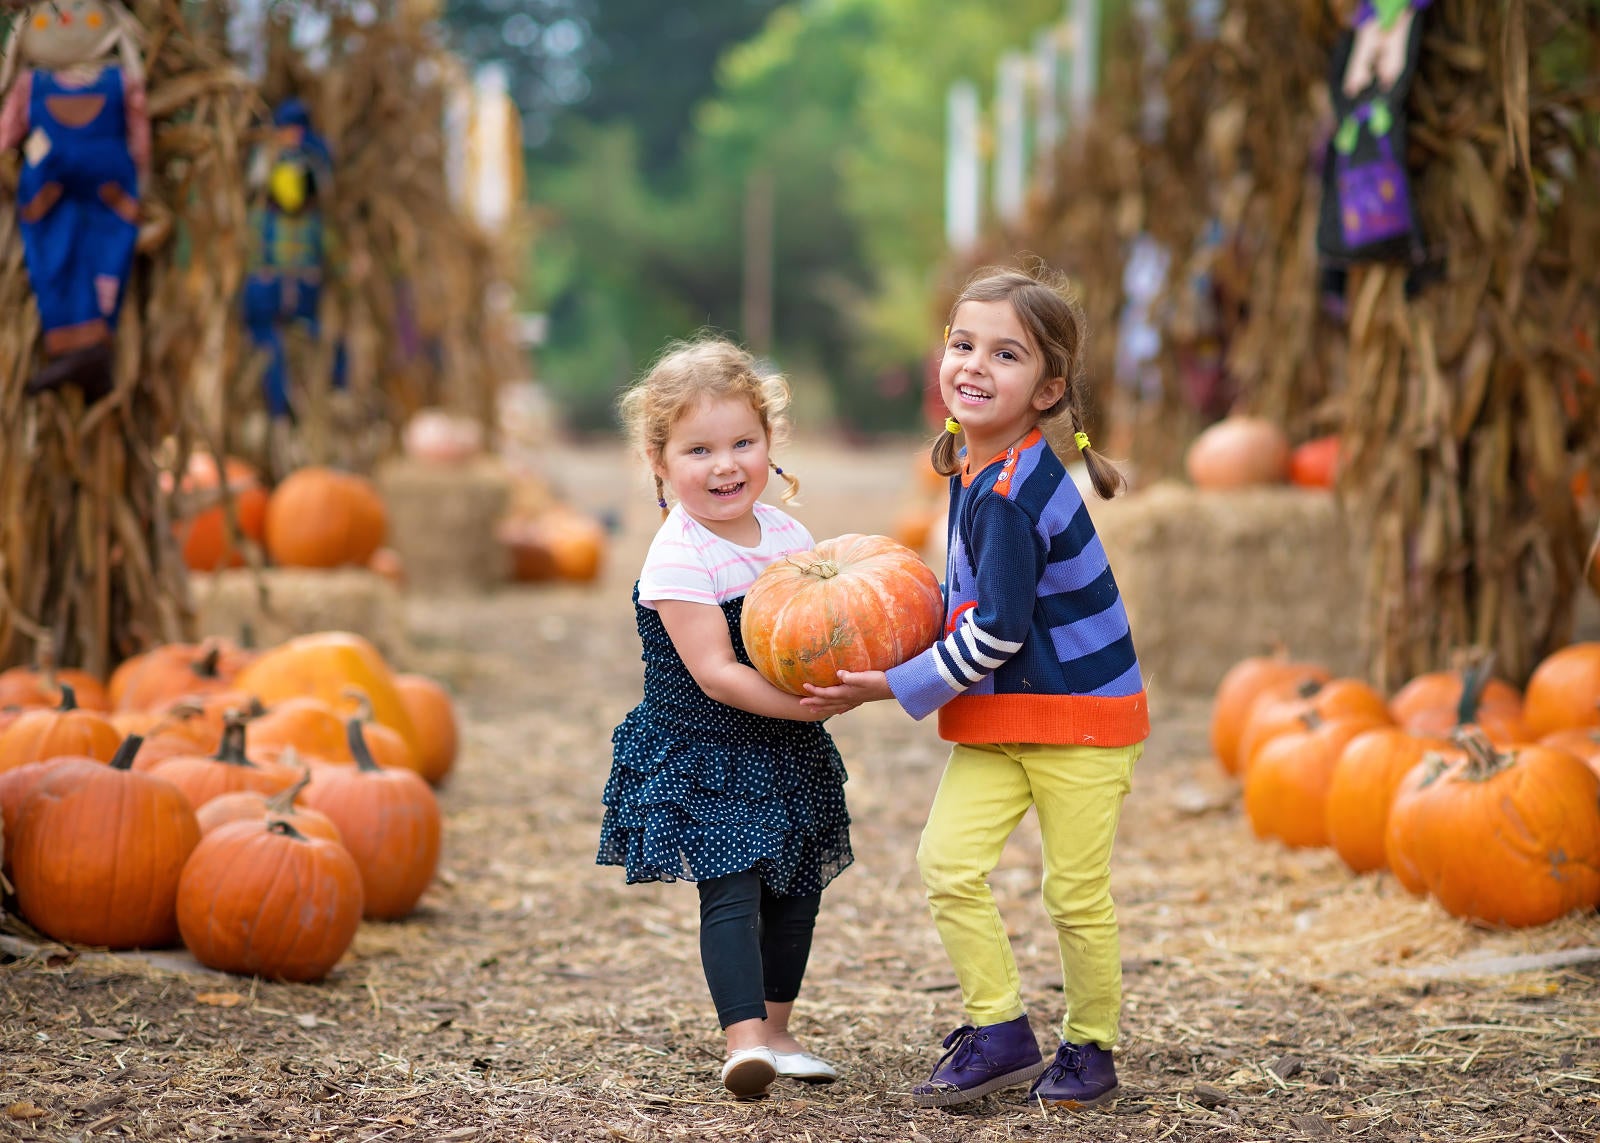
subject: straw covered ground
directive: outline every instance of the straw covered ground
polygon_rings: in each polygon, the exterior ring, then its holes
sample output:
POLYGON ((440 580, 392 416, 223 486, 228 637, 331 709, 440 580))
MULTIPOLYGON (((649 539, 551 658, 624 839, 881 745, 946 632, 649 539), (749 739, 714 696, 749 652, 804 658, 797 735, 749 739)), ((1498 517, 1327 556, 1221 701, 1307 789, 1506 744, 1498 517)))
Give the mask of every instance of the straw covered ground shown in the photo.
MULTIPOLYGON (((906 1092, 934 1061, 939 1038, 960 1020, 958 994, 921 900, 912 854, 944 752, 933 733, 880 704, 833 724, 848 765, 857 862, 829 890, 796 1027, 813 1048, 840 1062, 846 1078, 827 1089, 780 1085, 765 1102, 735 1103, 718 1086, 719 1040, 699 972, 693 890, 685 884, 625 887, 620 871, 591 865, 612 727, 638 695, 640 663, 626 592, 651 527, 649 494, 610 450, 557 456, 551 471, 581 503, 621 511, 624 529, 602 586, 411 604, 415 665, 455 685, 467 720, 465 759, 443 794, 448 832, 441 877, 410 921, 363 927, 351 955, 318 987, 261 983, 201 971, 179 953, 62 956, 11 937, 0 973, 0 1138, 308 1140, 911 1140, 1142 1139, 1594 1140, 1600 1133, 1600 917, 1577 917, 1531 933, 1488 933, 1460 925, 1381 878, 1353 879, 1326 853, 1294 853, 1252 840, 1233 792, 1207 756, 1204 700, 1157 694, 1157 727, 1126 810, 1114 870, 1125 938, 1126 1010, 1118 1064, 1125 1088, 1116 1109, 1069 1118, 1028 1108, 1015 1093, 953 1113, 912 1108, 906 1092)), ((842 455, 812 446, 783 456, 806 484, 802 516, 817 534, 887 529, 906 467, 903 452, 842 455)), ((1040 1033, 1062 1017, 1053 938, 1038 907, 1039 859, 1030 817, 994 876, 1040 1033)))

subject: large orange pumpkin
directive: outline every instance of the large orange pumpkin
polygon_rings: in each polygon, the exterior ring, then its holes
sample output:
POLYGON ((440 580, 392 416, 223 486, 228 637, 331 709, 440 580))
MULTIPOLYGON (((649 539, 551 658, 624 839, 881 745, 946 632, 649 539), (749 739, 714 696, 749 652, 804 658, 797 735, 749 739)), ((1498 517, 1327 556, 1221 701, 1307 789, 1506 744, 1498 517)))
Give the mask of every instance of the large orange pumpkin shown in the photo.
POLYGON ((287 567, 329 568, 344 565, 364 566, 383 543, 387 533, 387 518, 383 502, 373 483, 365 477, 324 467, 310 466, 295 470, 273 490, 267 506, 265 536, 268 551, 275 564, 287 567))
POLYGON ((412 770, 380 768, 367 749, 360 719, 348 721, 348 744, 356 763, 355 767, 325 766, 317 769, 304 801, 333 820, 360 871, 365 900, 364 915, 375 919, 395 920, 410 914, 434 877, 440 850, 442 823, 437 798, 424 780, 412 770))
POLYGON ((791 554, 769 565, 750 586, 743 605, 741 631, 752 666, 774 685, 792 694, 804 695, 804 684, 836 685, 838 671, 884 670, 910 659, 934 642, 942 628, 943 602, 938 580, 916 552, 883 535, 847 534, 819 543, 814 551, 791 554))
POLYGON ((1403 783, 1391 809, 1385 847, 1390 864, 1407 888, 1425 887, 1450 914, 1491 925, 1517 927, 1548 923, 1574 910, 1595 908, 1600 899, 1600 778, 1569 753, 1528 745, 1511 752, 1499 752, 1480 731, 1458 734, 1466 756, 1418 767, 1403 783))
POLYGON ((1287 437, 1279 426, 1265 419, 1245 416, 1230 416, 1202 430, 1187 448, 1185 459, 1186 470, 1195 487, 1207 489, 1232 489, 1246 486, 1283 483, 1290 474, 1291 450, 1287 437))
POLYGON ((1324 683, 1330 678, 1329 672, 1319 665, 1292 661, 1283 655, 1248 657, 1236 663, 1224 674, 1215 694, 1210 729, 1210 739, 1214 755, 1226 773, 1235 774, 1239 771, 1239 740, 1250 712, 1258 698, 1269 691, 1287 699, 1307 682, 1324 683))
POLYGON ((1344 747, 1337 760, 1326 796, 1326 831, 1330 845, 1351 870, 1360 874, 1386 868, 1385 841, 1390 806, 1403 779, 1430 752, 1451 752, 1455 749, 1446 738, 1420 737, 1396 727, 1378 727, 1359 734, 1344 747))
POLYGON ((309 838, 286 821, 237 821, 219 827, 200 841, 183 872, 177 895, 177 921, 184 943, 201 963, 223 971, 300 982, 320 980, 334 967, 352 942, 362 915, 363 890, 357 864, 339 843, 323 838, 309 838))
POLYGON ((64 755, 22 765, 0 773, 0 832, 3 836, 3 855, 0 859, 0 866, 9 869, 16 843, 18 822, 22 805, 50 769, 65 763, 79 760, 104 764, 104 760, 80 756, 64 755))
POLYGON ((52 709, 36 708, 26 711, 0 734, 0 771, 62 755, 84 755, 108 762, 116 753, 123 737, 101 713, 77 709, 74 689, 68 683, 61 683, 61 705, 52 709))
MULTIPOLYGON (((232 542, 222 496, 224 484, 219 478, 215 459, 210 453, 192 452, 179 487, 173 530, 181 546, 183 562, 189 569, 205 572, 244 565, 244 555, 232 542)), ((224 461, 225 485, 240 536, 260 544, 263 538, 268 495, 252 465, 232 456, 224 461)), ((171 493, 172 474, 162 473, 163 490, 171 493)))
POLYGON ((1256 837, 1277 838, 1291 847, 1318 847, 1328 845, 1327 802, 1331 781, 1342 750, 1354 737, 1385 722, 1368 712, 1324 719, 1313 710, 1304 716, 1302 730, 1278 735, 1260 746, 1244 776, 1244 807, 1256 837))
POLYGON ((372 706, 373 719, 399 732, 414 752, 418 745, 416 731, 387 664, 371 642, 350 632, 328 631, 295 637, 262 654, 234 680, 238 688, 259 697, 267 706, 303 695, 320 699, 342 715, 352 712, 359 704, 349 696, 352 690, 363 693, 372 706))
POLYGON ((109 765, 80 758, 50 768, 21 805, 13 860, 16 891, 21 914, 39 930, 54 939, 115 948, 153 948, 171 945, 178 935, 175 908, 180 873, 200 837, 193 810, 179 789, 163 779, 130 769, 141 740, 130 735, 109 765))
POLYGON ((416 770, 432 785, 438 786, 452 770, 458 753, 459 739, 458 721, 454 703, 448 692, 435 680, 420 674, 398 674, 393 678, 413 722, 420 746, 416 754, 416 770))
POLYGON ((1600 725, 1600 642, 1583 642, 1570 645, 1551 654, 1536 667, 1525 688, 1523 719, 1529 738, 1537 739, 1558 730, 1600 725))

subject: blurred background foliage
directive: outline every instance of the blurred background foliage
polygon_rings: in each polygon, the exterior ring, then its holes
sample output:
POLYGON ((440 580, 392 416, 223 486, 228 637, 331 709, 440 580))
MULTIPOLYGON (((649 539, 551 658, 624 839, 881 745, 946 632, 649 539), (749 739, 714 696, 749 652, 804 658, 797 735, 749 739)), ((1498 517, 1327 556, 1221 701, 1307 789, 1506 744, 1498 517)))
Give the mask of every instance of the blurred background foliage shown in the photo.
POLYGON ((771 357, 800 390, 796 419, 833 422, 848 433, 916 429, 926 356, 935 343, 941 316, 932 311, 946 254, 943 230, 945 100, 951 82, 969 78, 988 94, 1001 51, 1029 46, 1037 30, 1062 17, 1062 0, 1010 0, 1004 5, 951 5, 940 0, 698 0, 451 0, 445 11, 455 46, 471 59, 505 61, 528 127, 529 193, 541 224, 524 287, 523 306, 549 313, 549 341, 540 354, 540 374, 578 431, 608 428, 613 397, 671 339, 709 328, 760 344, 742 328, 746 193, 769 177, 772 190, 771 357))

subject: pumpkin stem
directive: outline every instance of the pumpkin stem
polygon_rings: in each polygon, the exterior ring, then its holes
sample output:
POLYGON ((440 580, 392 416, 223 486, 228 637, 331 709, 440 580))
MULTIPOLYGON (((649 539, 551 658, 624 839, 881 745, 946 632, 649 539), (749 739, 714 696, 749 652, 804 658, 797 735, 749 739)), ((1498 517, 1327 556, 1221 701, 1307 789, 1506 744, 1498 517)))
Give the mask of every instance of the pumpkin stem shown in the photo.
MULTIPOLYGON (((268 815, 294 813, 294 803, 297 797, 311 781, 311 770, 303 765, 301 778, 293 785, 275 794, 265 802, 265 809, 268 815)), ((287 750, 284 755, 290 756, 287 750)), ((285 760, 280 758, 280 763, 285 760)))
POLYGON ((129 770, 139 749, 144 741, 143 737, 135 734, 130 734, 124 738, 109 764, 112 769, 121 770, 129 770))
POLYGON ((1296 693, 1299 698, 1309 699, 1316 695, 1322 688, 1324 684, 1322 680, 1311 678, 1306 678, 1299 683, 1296 688, 1296 693))
POLYGON ((1428 751, 1419 762, 1424 768, 1424 775, 1419 784, 1419 788, 1426 788, 1438 780, 1451 766, 1452 760, 1448 755, 1435 751, 1428 751))
POLYGON ((69 684, 62 682, 58 684, 61 694, 60 704, 56 709, 63 712, 77 709, 78 705, 74 688, 69 684))
POLYGON ((268 832, 286 836, 298 841, 305 842, 309 840, 288 821, 274 817, 268 821, 267 826, 268 832))
POLYGON ((356 703, 356 717, 365 722, 374 720, 375 715, 374 708, 369 695, 365 691, 355 687, 346 687, 342 692, 342 696, 356 703))
POLYGON ((1496 655, 1493 650, 1475 655, 1462 670, 1462 690, 1456 713, 1456 721, 1459 726, 1476 722, 1482 697, 1491 678, 1496 655))
POLYGON ((347 742, 358 768, 365 772, 380 772, 383 768, 376 763, 365 740, 362 720, 358 717, 352 717, 346 721, 347 742))
POLYGON ((191 670, 198 677, 208 679, 216 679, 219 675, 219 662, 222 649, 220 642, 214 639, 206 641, 203 647, 203 654, 191 664, 191 670))
POLYGON ((1316 708, 1309 708, 1298 716, 1307 731, 1314 731, 1323 725, 1326 720, 1316 708))
POLYGON ((1461 775, 1469 780, 1480 781, 1486 780, 1507 767, 1514 760, 1515 754, 1499 752, 1482 730, 1474 726, 1457 727, 1450 736, 1466 752, 1467 760, 1461 775))
POLYGON ((841 569, 835 561, 827 560, 821 560, 805 562, 797 561, 789 557, 785 557, 786 562, 795 567, 803 575, 810 575, 825 580, 838 575, 841 569))
POLYGON ((222 738, 214 759, 229 764, 250 767, 254 767, 255 763, 248 758, 245 749, 245 725, 246 719, 244 713, 236 709, 230 709, 225 714, 222 738))

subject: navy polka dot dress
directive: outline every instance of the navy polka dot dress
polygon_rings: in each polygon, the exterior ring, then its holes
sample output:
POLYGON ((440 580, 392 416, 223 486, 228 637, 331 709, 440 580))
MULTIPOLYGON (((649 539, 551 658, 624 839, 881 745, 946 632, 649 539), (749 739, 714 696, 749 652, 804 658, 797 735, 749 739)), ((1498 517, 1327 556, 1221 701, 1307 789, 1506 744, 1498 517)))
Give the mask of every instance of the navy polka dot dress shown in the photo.
MULTIPOLYGON (((752 869, 780 897, 816 893, 852 862, 843 785, 848 778, 835 744, 822 725, 759 716, 712 700, 700 689, 679 656, 656 611, 638 604, 637 587, 634 600, 645 665, 644 699, 613 732, 614 763, 603 796, 605 807, 597 864, 625 866, 627 882, 704 880, 752 869)), ((721 604, 738 661, 750 665, 739 630, 743 596, 721 604)))

